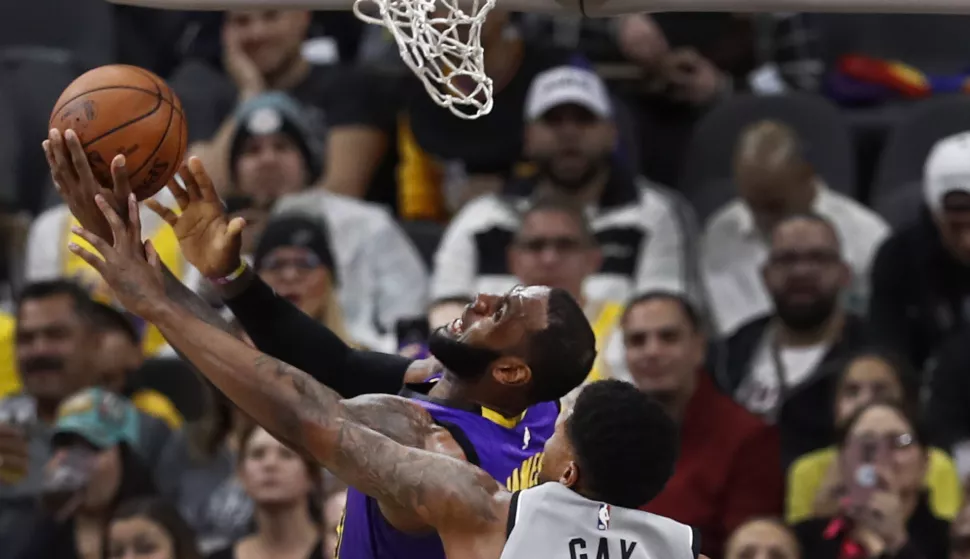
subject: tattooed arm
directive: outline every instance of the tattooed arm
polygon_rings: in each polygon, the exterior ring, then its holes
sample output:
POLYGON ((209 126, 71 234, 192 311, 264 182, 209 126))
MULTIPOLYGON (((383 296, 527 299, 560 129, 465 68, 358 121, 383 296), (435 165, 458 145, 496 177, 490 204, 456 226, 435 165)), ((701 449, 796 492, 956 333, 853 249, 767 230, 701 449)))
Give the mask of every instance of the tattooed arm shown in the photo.
POLYGON ((422 521, 438 530, 487 531, 504 527, 509 497, 504 488, 481 469, 450 457, 402 445, 354 421, 355 411, 343 403, 337 393, 314 381, 307 374, 260 352, 197 319, 180 306, 162 301, 148 317, 157 326, 173 346, 177 348, 208 378, 247 414, 281 440, 316 459, 343 481, 380 501, 410 512, 422 521))

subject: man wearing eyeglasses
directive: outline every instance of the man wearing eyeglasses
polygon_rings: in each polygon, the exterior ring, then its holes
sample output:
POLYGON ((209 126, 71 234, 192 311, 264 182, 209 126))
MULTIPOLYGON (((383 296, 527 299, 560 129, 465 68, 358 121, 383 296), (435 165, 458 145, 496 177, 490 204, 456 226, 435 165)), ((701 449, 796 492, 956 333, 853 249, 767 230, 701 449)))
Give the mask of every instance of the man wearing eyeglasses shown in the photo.
POLYGON ((852 282, 852 270, 843 255, 842 243, 833 223, 813 213, 784 218, 776 224, 770 235, 768 258, 762 269, 763 282, 775 310, 743 325, 728 341, 726 359, 720 360, 724 365, 718 376, 723 388, 751 412, 777 424, 781 431, 783 461, 786 465, 802 453, 831 444, 834 435, 830 415, 818 411, 831 409, 838 367, 848 355, 864 346, 866 338, 863 320, 847 311, 841 300, 852 282))

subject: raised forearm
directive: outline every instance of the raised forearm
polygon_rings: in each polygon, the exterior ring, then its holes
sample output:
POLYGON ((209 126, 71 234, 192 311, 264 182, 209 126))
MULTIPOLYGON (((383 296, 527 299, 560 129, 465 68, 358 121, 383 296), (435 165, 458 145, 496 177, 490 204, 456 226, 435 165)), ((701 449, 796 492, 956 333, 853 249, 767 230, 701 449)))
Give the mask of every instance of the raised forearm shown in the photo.
POLYGON ((178 304, 165 304, 153 321, 171 345, 234 403, 273 434, 296 448, 309 452, 302 427, 306 421, 325 422, 333 419, 326 414, 335 414, 340 395, 316 382, 303 372, 248 346, 217 327, 204 322, 190 310, 178 304))
POLYGON ((223 291, 226 302, 257 348, 306 372, 317 381, 327 385, 346 398, 373 393, 395 394, 400 391, 411 361, 399 356, 352 349, 324 325, 302 312, 291 303, 275 294, 272 289, 248 269, 240 279, 227 286, 233 291, 223 291))

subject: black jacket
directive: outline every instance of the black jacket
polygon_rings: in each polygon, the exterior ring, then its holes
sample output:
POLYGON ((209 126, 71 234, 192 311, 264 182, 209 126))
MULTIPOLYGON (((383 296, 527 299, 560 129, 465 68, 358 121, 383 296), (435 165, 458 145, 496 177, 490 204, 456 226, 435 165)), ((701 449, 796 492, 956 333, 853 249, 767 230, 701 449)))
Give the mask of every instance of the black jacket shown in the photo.
MULTIPOLYGON (((866 323, 860 318, 850 314, 846 318, 841 337, 829 350, 810 378, 788 393, 781 407, 777 423, 781 434, 782 462, 786 468, 797 458, 807 452, 828 446, 834 442, 833 408, 837 378, 846 360, 868 343, 866 323)), ((715 375, 719 386, 728 394, 733 396, 745 378, 749 375, 754 359, 772 316, 762 316, 744 325, 723 344, 715 375)))
POLYGON ((947 336, 968 323, 964 308, 970 301, 970 268, 957 261, 944 246, 938 230, 926 211, 918 222, 893 234, 877 252, 871 274, 872 289, 868 316, 874 341, 908 358, 917 371, 921 371, 947 336))

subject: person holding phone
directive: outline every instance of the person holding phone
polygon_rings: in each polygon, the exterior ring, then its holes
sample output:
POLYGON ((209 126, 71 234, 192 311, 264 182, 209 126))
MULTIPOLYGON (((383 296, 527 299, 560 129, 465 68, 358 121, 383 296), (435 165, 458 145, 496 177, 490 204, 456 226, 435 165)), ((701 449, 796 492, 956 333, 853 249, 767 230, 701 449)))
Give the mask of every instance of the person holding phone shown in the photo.
POLYGON ((22 550, 3 550, 2 557, 14 559, 96 559, 104 556, 105 534, 110 519, 119 503, 129 499, 154 496, 156 491, 151 471, 135 451, 139 443, 141 417, 135 407, 125 398, 98 388, 89 388, 73 395, 60 405, 50 441, 51 456, 44 467, 40 498, 41 512, 31 530, 29 540, 22 550))
POLYGON ((839 464, 842 482, 838 511, 831 517, 813 519, 797 524, 795 530, 806 559, 860 559, 882 557, 901 559, 934 559, 947 557, 949 522, 934 515, 928 503, 923 482, 927 466, 927 449, 920 424, 905 408, 894 402, 876 401, 861 408, 850 417, 839 436, 839 464))

